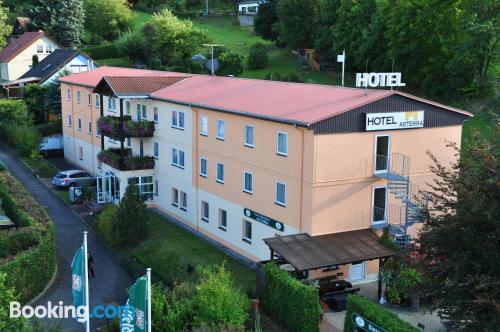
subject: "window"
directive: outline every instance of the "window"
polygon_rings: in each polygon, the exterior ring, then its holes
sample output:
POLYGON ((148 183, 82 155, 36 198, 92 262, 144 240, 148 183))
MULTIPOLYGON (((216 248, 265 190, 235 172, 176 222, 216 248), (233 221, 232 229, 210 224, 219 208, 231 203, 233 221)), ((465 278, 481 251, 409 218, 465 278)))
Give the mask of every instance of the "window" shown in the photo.
POLYGON ((246 220, 244 220, 243 223, 243 241, 248 243, 251 244, 252 240, 252 223, 246 220))
POLYGON ((99 137, 101 136, 101 131, 98 125, 98 123, 96 120, 96 136, 99 137))
POLYGON ((128 185, 135 183, 138 187, 141 197, 143 200, 148 201, 153 200, 154 187, 153 182, 153 176, 143 176, 141 177, 134 177, 128 178, 128 185))
POLYGON ((100 95, 96 94, 95 95, 95 108, 100 108, 100 95))
POLYGON ((154 195, 157 196, 158 196, 159 189, 158 186, 158 182, 156 179, 154 182, 154 195))
POLYGON ((82 122, 81 118, 78 118, 78 130, 81 131, 82 129, 82 122))
POLYGON ((376 144, 375 159, 375 173, 380 172, 386 172, 388 168, 389 164, 389 155, 390 141, 390 137, 386 135, 376 136, 376 141, 375 146, 376 144))
POLYGON ((209 204, 207 202, 203 201, 201 203, 202 216, 201 219, 206 222, 209 222, 209 204))
POLYGON ((208 136, 208 120, 207 116, 201 116, 200 119, 200 135, 207 136, 208 136))
POLYGON ((46 45, 45 49, 46 53, 52 53, 52 46, 50 45, 46 45))
POLYGON ((44 49, 44 46, 42 45, 37 45, 37 53, 43 53, 44 49))
POLYGON ((147 120, 147 112, 146 105, 137 104, 137 114, 136 112, 137 121, 147 120))
POLYGON ((91 104, 91 96, 90 92, 87 96, 87 105, 90 106, 91 104))
POLYGON ((78 149, 79 153, 79 160, 83 160, 83 149, 80 145, 79 147, 79 151, 78 149))
POLYGON ((81 104, 79 103, 81 103, 81 92, 79 91, 77 91, 77 103, 81 104))
POLYGON ((185 128, 184 113, 185 112, 173 111, 172 112, 172 121, 171 126, 174 128, 179 129, 183 129, 185 128))
POLYGON ((130 115, 131 111, 131 105, 130 101, 126 101, 125 104, 126 114, 129 115, 130 115))
POLYGON ((92 122, 89 121, 88 124, 88 133, 91 134, 92 132, 92 122))
POLYGON ((153 144, 153 157, 157 159, 158 159, 159 155, 159 143, 155 142, 153 144))
POLYGON ((184 168, 185 164, 184 155, 184 151, 173 148, 172 151, 172 165, 176 166, 177 167, 184 168))
POLYGON ((386 219, 387 194, 387 187, 374 187, 372 197, 373 204, 372 223, 375 224, 385 223, 386 219))
POLYGON ((277 135, 277 153, 278 155, 287 156, 288 150, 288 134, 285 132, 278 132, 277 135))
POLYGON ((131 148, 130 147, 132 146, 131 141, 131 137, 127 137, 127 147, 131 148))
POLYGON ((276 187, 276 201, 275 203, 282 206, 286 206, 286 186, 285 184, 281 182, 277 182, 276 187))
POLYGON ((142 111, 142 119, 145 119, 143 120, 147 119, 147 112, 146 105, 141 105, 142 111))
POLYGON ((225 121, 220 119, 218 120, 217 121, 217 133, 216 138, 222 140, 226 139, 225 138, 225 121))
POLYGON ((216 168, 217 170, 216 175, 217 173, 216 181, 223 184, 224 182, 224 165, 220 163, 217 163, 216 168))
POLYGON ((156 123, 158 123, 158 108, 156 107, 154 107, 154 114, 153 121, 156 123))
POLYGON ((252 194, 253 190, 253 174, 250 172, 245 171, 244 174, 244 192, 251 194, 252 194))
POLYGON ((72 94, 71 89, 68 88, 67 91, 67 99, 68 101, 71 100, 72 94))
POLYGON ((178 189, 174 188, 172 188, 172 204, 173 206, 178 207, 179 199, 179 193, 178 189))
POLYGON ((245 125, 245 143, 244 145, 248 147, 254 147, 254 127, 250 125, 245 125))
POLYGON ((200 176, 207 177, 207 159, 205 158, 200 158, 200 176))
POLYGON ((180 209, 184 211, 187 211, 187 195, 186 193, 181 191, 180 193, 180 197, 181 201, 180 209))
POLYGON ((71 127, 72 125, 72 117, 70 113, 68 116, 68 127, 71 127))
POLYGON ((109 97, 107 98, 108 102, 108 111, 115 111, 116 109, 116 99, 111 97, 109 97))
POLYGON ((227 211, 222 209, 219 209, 219 213, 218 217, 219 221, 219 228, 224 231, 226 231, 227 227, 227 211))

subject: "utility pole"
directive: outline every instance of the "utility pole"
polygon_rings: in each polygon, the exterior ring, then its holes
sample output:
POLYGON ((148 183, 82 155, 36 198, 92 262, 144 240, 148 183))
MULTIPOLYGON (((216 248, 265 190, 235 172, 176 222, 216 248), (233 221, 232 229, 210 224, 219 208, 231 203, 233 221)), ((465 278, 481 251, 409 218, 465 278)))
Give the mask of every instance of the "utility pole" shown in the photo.
POLYGON ((205 10, 206 16, 208 16, 209 8, 208 0, 206 0, 206 12, 205 10))

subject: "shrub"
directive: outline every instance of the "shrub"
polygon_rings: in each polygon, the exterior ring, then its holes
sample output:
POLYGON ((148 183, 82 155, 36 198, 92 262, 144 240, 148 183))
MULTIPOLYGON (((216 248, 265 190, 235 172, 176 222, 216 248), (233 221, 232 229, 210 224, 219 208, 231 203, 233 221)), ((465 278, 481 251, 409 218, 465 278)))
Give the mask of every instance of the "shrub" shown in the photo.
POLYGON ((89 54, 92 59, 96 60, 110 58, 116 58, 123 57, 124 55, 121 51, 116 44, 112 44, 110 43, 106 44, 89 47, 85 49, 85 52, 89 54))
POLYGON ((262 43, 258 42, 250 46, 248 58, 248 64, 251 69, 259 69, 263 68, 267 65, 268 59, 268 50, 267 46, 262 43))
POLYGON ((145 64, 150 58, 151 52, 151 48, 145 39, 141 32, 129 32, 125 34, 122 34, 118 40, 118 47, 121 53, 127 56, 130 60, 135 61, 139 61, 145 64))
POLYGON ((122 32, 127 30, 131 25, 133 18, 133 14, 130 8, 130 3, 126 0, 108 0, 104 1, 100 0, 84 0, 85 18, 85 26, 88 31, 95 35, 100 36, 107 40, 114 40, 122 32))
POLYGON ((183 331, 192 326, 193 316, 192 299, 195 293, 194 285, 188 283, 184 283, 174 287, 171 291, 162 285, 160 284, 154 284, 152 288, 152 315, 153 319, 152 324, 152 329, 156 331, 174 332, 183 331))
POLYGON ((18 294, 16 294, 16 290, 6 285, 7 275, 4 273, 0 273, 0 331, 11 332, 25 331, 29 331, 28 319, 22 318, 10 318, 9 307, 11 301, 18 301, 19 299, 18 294))
POLYGON ((116 239, 113 235, 113 224, 116 219, 118 207, 117 205, 109 205, 97 216, 96 223, 97 233, 109 244, 114 247, 117 245, 116 239))
POLYGON ((239 54, 228 51, 226 51, 219 56, 218 59, 220 67, 217 73, 218 75, 223 76, 231 75, 238 76, 242 74, 243 70, 243 57, 239 54))
POLYGON ((406 322, 397 317, 395 314, 385 309, 378 304, 374 303, 369 300, 358 295, 353 294, 348 296, 347 301, 347 306, 344 324, 344 331, 354 331, 354 328, 351 317, 353 313, 356 313, 371 321, 388 331, 409 332, 416 332, 418 330, 406 322))
POLYGON ((48 136, 56 134, 62 133, 62 120, 63 119, 59 118, 55 120, 56 121, 46 123, 41 125, 37 126, 38 131, 42 137, 44 136, 48 136))
POLYGON ((222 266, 217 266, 205 268, 200 270, 200 283, 197 288, 195 296, 193 300, 194 306, 194 322, 195 326, 212 326, 220 328, 233 328, 237 330, 243 330, 245 321, 249 318, 250 301, 242 291, 234 287, 230 272, 225 269, 223 264, 222 266))
POLYGON ((10 256, 13 256, 37 244, 38 242, 36 231, 33 227, 25 227, 20 229, 14 229, 0 232, 0 259, 6 258, 10 256))
POLYGON ((304 284, 298 280, 293 278, 286 272, 282 270, 274 263, 269 263, 264 266, 264 272, 265 286, 262 298, 262 302, 263 310, 277 323, 289 331, 306 332, 314 332, 319 331, 319 326, 321 311, 318 290, 313 286, 304 284))

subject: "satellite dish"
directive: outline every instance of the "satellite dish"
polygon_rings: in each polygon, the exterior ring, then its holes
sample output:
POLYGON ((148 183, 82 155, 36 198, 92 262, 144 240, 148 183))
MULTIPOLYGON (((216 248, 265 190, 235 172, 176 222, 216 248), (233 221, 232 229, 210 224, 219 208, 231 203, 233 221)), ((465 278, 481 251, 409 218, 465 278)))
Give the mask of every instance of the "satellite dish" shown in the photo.
POLYGON ((212 67, 214 72, 216 72, 219 68, 220 67, 219 63, 217 59, 212 59, 214 60, 208 60, 206 63, 206 68, 210 71, 212 71, 212 67))
POLYGON ((197 54, 196 54, 192 57, 192 61, 196 62, 201 63, 204 65, 207 63, 207 59, 203 54, 199 53, 197 54))

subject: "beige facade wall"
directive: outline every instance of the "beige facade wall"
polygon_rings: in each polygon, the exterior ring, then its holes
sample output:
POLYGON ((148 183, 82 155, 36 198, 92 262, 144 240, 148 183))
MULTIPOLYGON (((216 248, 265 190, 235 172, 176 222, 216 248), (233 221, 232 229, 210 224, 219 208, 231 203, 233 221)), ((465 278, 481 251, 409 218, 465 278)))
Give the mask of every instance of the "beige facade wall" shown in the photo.
MULTIPOLYGON (((315 173, 313 195, 312 235, 317 235, 366 228, 371 227, 372 203, 372 192, 374 187, 387 185, 387 181, 379 179, 373 176, 376 135, 390 135, 390 153, 401 153, 409 157, 410 163, 410 181, 424 187, 426 183, 431 182, 433 178, 429 168, 432 163, 426 152, 430 150, 445 166, 456 159, 454 150, 446 147, 447 141, 455 142, 460 145, 461 137, 461 126, 388 131, 384 132, 364 132, 324 135, 315 135, 315 173)), ((403 205, 392 194, 388 193, 388 205, 403 205)))

